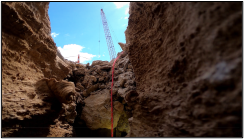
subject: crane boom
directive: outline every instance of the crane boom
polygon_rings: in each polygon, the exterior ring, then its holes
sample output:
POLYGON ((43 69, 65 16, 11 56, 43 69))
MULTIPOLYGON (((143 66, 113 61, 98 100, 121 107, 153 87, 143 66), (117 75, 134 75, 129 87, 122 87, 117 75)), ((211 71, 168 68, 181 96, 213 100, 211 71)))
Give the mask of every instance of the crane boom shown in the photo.
POLYGON ((101 14, 103 26, 105 34, 107 44, 110 56, 110 60, 115 59, 116 54, 113 43, 111 35, 109 29, 108 24, 106 19, 105 14, 103 11, 103 9, 101 9, 101 14))

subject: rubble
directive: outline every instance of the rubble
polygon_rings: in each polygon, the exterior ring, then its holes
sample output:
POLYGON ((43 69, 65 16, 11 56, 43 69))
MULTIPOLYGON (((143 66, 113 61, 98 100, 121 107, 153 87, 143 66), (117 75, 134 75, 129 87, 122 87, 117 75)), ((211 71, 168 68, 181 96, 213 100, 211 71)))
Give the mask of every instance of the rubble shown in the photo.
MULTIPOLYGON (((77 114, 80 115, 80 120, 83 120, 87 127, 92 130, 105 129, 111 129, 111 112, 110 99, 112 75, 111 71, 113 62, 103 61, 98 60, 93 62, 90 67, 89 64, 84 67, 80 67, 76 64, 71 62, 67 62, 71 68, 72 64, 75 68, 69 70, 72 70, 68 76, 67 76, 66 80, 75 82, 76 87, 81 90, 77 92, 84 97, 84 105, 82 105, 82 112, 77 114), (76 73, 82 70, 83 75, 76 73)), ((114 74, 114 84, 112 94, 113 94, 114 112, 114 128, 117 128, 116 132, 118 136, 123 132, 128 133, 129 126, 127 120, 131 114, 132 110, 131 108, 123 109, 128 106, 127 101, 124 101, 125 97, 127 93, 133 90, 135 91, 134 73, 128 69, 127 65, 131 64, 128 56, 124 55, 123 57, 119 58, 116 62, 114 74), (121 94, 120 89, 127 91, 121 94), (119 122, 120 126, 116 127, 119 122), (124 118, 127 117, 127 119, 124 118)))

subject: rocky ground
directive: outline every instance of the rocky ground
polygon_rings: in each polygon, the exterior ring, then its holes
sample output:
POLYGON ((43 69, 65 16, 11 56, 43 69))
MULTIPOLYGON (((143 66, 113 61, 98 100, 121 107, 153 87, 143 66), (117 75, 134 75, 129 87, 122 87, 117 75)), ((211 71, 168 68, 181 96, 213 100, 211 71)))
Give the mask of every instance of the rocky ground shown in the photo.
MULTIPOLYGON (((114 118, 114 136, 119 137, 231 137, 242 136, 242 26, 242 2, 130 2, 129 21, 126 33, 126 44, 119 43, 123 51, 116 56, 120 56, 114 66, 113 108, 114 118)), ((112 78, 112 66, 115 61, 93 61, 91 65, 78 64, 64 59, 60 54, 51 36, 50 20, 48 14, 48 2, 2 2, 2 137, 110 137, 111 127, 110 119, 111 113, 110 93, 112 78)))

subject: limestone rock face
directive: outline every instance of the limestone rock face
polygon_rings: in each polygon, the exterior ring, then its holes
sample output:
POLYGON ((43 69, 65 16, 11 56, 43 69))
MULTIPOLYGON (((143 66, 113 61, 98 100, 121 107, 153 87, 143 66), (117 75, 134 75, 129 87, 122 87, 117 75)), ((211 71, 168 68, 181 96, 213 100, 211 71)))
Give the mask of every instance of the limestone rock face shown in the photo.
MULTIPOLYGON (((126 37, 126 42, 129 48, 128 54, 135 74, 136 90, 138 96, 135 100, 131 99, 126 100, 133 102, 133 118, 130 125, 131 129, 129 136, 134 137, 235 137, 242 136, 242 80, 242 15, 242 2, 154 2, 150 3, 138 2, 130 2, 130 13, 127 30, 125 31, 126 37)), ((130 95, 136 96, 136 92, 130 95)), ((131 69, 131 65, 127 66, 131 69)))
MULTIPOLYGON (((92 95, 86 98, 84 102, 85 102, 85 106, 83 108, 81 115, 81 119, 83 119, 88 127, 93 130, 101 128, 104 128, 111 129, 111 114, 110 99, 110 95, 109 90, 104 89, 103 91, 98 94, 92 95)), ((114 128, 116 127, 120 116, 123 111, 123 106, 120 102, 116 101, 115 103, 114 101, 114 128)))

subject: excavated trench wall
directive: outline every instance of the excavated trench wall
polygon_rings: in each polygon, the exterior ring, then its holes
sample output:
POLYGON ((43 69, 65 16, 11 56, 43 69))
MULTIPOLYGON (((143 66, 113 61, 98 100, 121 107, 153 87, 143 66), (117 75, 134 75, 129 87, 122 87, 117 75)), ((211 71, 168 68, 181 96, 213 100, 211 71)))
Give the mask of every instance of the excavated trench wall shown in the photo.
POLYGON ((2 12, 2 136, 4 137, 8 136, 15 137, 31 137, 35 136, 39 137, 54 136, 72 136, 72 128, 68 127, 63 128, 63 134, 60 133, 61 129, 58 131, 59 135, 53 134, 51 125, 55 125, 54 120, 59 117, 59 113, 62 108, 61 104, 53 92, 47 85, 48 79, 39 80, 45 78, 54 78, 60 80, 67 76, 69 72, 69 70, 61 59, 57 57, 57 48, 51 36, 51 31, 48 13, 49 3, 47 2, 1 2, 2 12))
POLYGON ((129 57, 134 70, 138 95, 136 103, 133 107, 133 120, 130 121, 131 130, 129 136, 134 137, 191 137, 196 136, 231 137, 242 136, 242 2, 140 2, 130 2, 130 13, 128 26, 126 32, 126 42, 129 47, 129 57))

